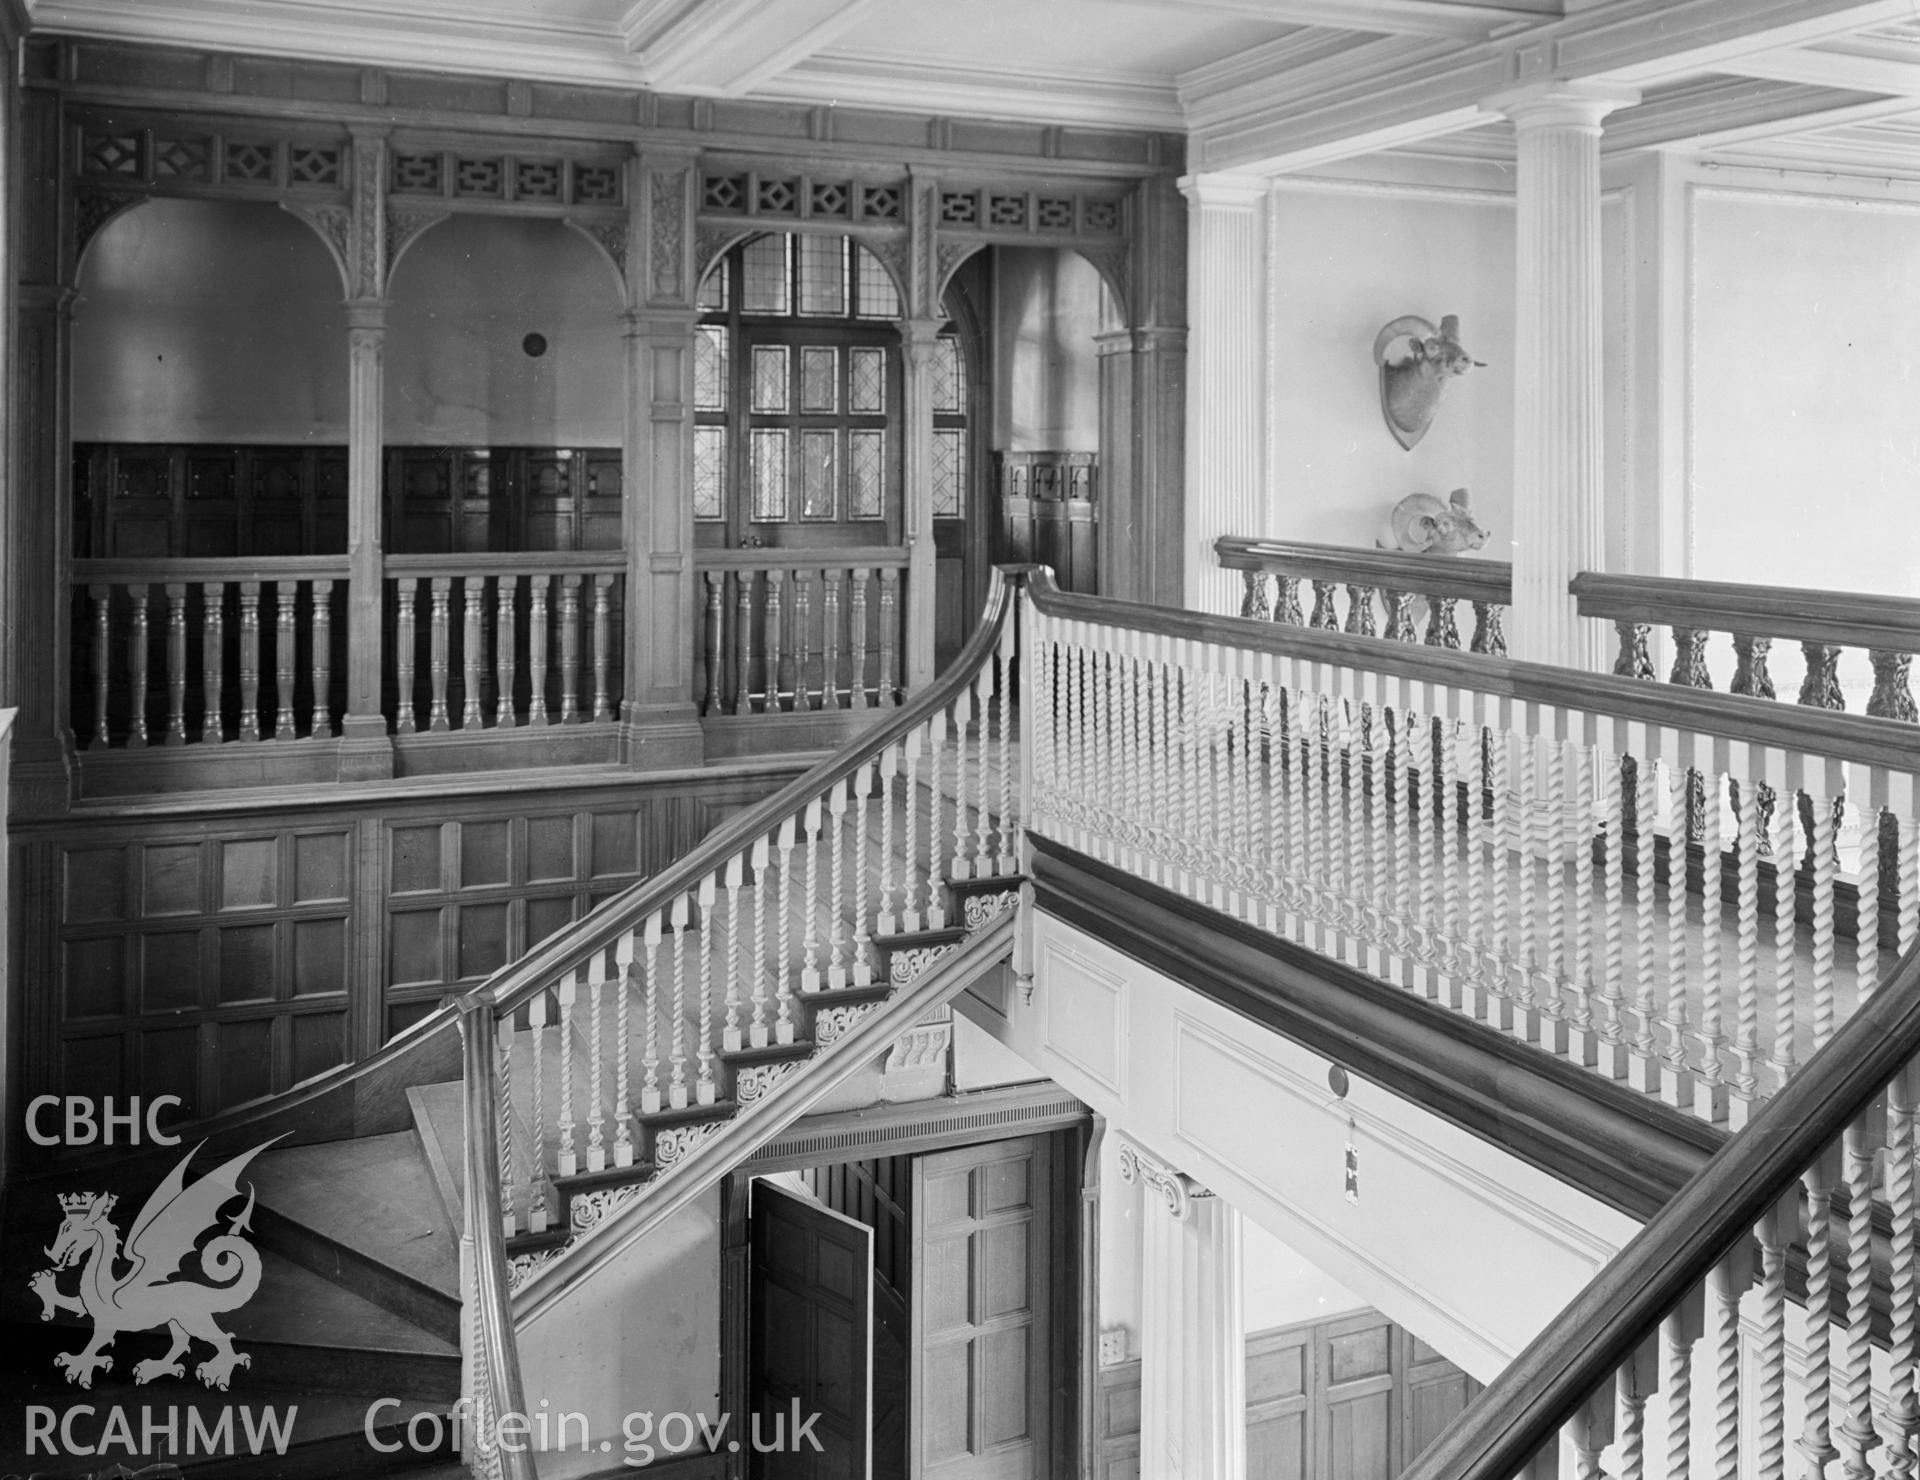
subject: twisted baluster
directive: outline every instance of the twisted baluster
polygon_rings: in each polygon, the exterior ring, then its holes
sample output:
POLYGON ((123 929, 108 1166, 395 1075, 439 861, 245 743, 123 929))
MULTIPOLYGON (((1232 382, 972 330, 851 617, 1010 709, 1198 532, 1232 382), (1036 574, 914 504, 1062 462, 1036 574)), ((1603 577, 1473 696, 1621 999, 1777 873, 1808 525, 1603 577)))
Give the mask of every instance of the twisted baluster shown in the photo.
MULTIPOLYGON (((1391 939, 1390 922, 1393 908, 1392 879, 1390 873, 1391 820, 1388 814, 1388 786, 1386 774, 1391 738, 1384 709, 1368 710, 1362 718, 1366 743, 1366 805, 1365 822, 1368 841, 1368 895, 1370 903, 1366 927, 1369 939, 1376 948, 1386 949, 1391 939)), ((1381 967, 1376 963, 1371 967, 1377 974, 1381 967)))
MULTIPOLYGON (((1846 1270, 1846 1324, 1842 1351, 1840 1393, 1844 1416, 1839 1429, 1844 1471, 1849 1480, 1869 1480, 1875 1470, 1869 1457, 1877 1445, 1872 1409, 1873 1181, 1873 1151, 1863 1125, 1857 1121, 1846 1129, 1843 1140, 1844 1171, 1848 1203, 1846 1270)), ((1821 800, 1815 799, 1817 817, 1821 800)))
POLYGON ((1896 854, 1898 862, 1897 881, 1896 947, 1901 957, 1910 951, 1920 937, 1920 825, 1913 817, 1901 817, 1896 820, 1897 843, 1896 854))
POLYGON ((1713 1386, 1713 1451, 1715 1480, 1739 1480, 1741 1436, 1740 1409, 1740 1347, 1739 1299, 1745 1280, 1737 1278, 1730 1257, 1717 1264, 1708 1276, 1716 1316, 1710 1332, 1710 1357, 1713 1386))
POLYGON ((1618 1406, 1617 1441, 1620 1480, 1645 1480, 1645 1410, 1647 1399, 1655 1384, 1654 1361, 1657 1357, 1657 1346, 1650 1343, 1634 1353, 1616 1372, 1615 1391, 1618 1406))
MULTIPOLYGON (((1597 1014, 1593 966, 1594 863, 1590 837, 1595 799, 1595 759, 1592 748, 1575 742, 1571 746, 1574 806, 1561 814, 1561 844, 1572 853, 1574 879, 1572 905, 1574 939, 1570 977, 1575 995, 1572 1025, 1579 1044, 1578 1055, 1582 1064, 1592 1064, 1597 1056, 1596 1032, 1605 1032, 1597 1014)), ((1607 811, 1609 835, 1614 831, 1618 810, 1614 778, 1610 778, 1606 788, 1610 801, 1607 811)), ((1617 910, 1609 909, 1609 919, 1617 918, 1617 910)), ((1556 858, 1556 867, 1564 870, 1565 864, 1556 858)))
POLYGON ((560 1176, 572 1176, 578 1171, 575 1141, 575 1111, 573 1093, 573 1017, 577 988, 570 972, 557 985, 559 1058, 558 1119, 559 1136, 557 1165, 560 1176))
POLYGON ((816 796, 805 805, 803 827, 805 868, 803 915, 803 961, 799 985, 803 992, 816 992, 821 989, 822 979, 818 918, 820 906, 820 874, 819 841, 822 824, 822 800, 816 796))
POLYGON ((1785 1465, 1786 1290, 1785 1279, 1787 1232, 1778 1206, 1758 1223, 1754 1232, 1760 1248, 1760 1267, 1756 1348, 1754 1356, 1756 1480, 1783 1480, 1785 1465))
MULTIPOLYGON (((1627 1020, 1628 1004, 1625 990, 1624 911, 1624 852, 1625 802, 1621 758, 1603 753, 1598 767, 1601 802, 1605 816, 1604 970, 1600 995, 1606 1010, 1597 1026, 1601 1037, 1600 1062, 1603 1072, 1614 1078, 1627 1077, 1626 1053, 1633 1038, 1627 1020)), ((1583 838, 1577 841, 1579 859, 1591 858, 1583 838)), ((1590 897, 1584 889, 1578 892, 1582 901, 1590 897)))
POLYGON ((792 854, 795 842, 794 820, 791 816, 783 820, 778 831, 779 874, 780 880, 777 914, 777 941, 773 967, 775 990, 774 1040, 785 1045, 794 1041, 790 964, 793 959, 791 947, 792 893, 792 854))
MULTIPOLYGON (((1835 887, 1838 869, 1834 805, 1831 799, 1817 794, 1812 796, 1812 909, 1811 978, 1813 1046, 1817 1051, 1832 1036, 1836 1020, 1835 981, 1836 929, 1835 914, 1835 887)), ((1874 851, 1871 841, 1862 854, 1874 851)), ((1777 856, 1776 867, 1784 866, 1784 860, 1777 856)))
POLYGON ((1774 1089, 1784 1084, 1794 1071, 1796 1059, 1793 1037, 1796 1013, 1795 956, 1796 939, 1795 860, 1798 855, 1797 841, 1798 823, 1792 796, 1783 794, 1776 806, 1773 822, 1775 959, 1773 1047, 1769 1059, 1775 1078, 1774 1089))
POLYGON ((853 827, 854 852, 853 873, 853 928, 851 978, 857 988, 872 984, 872 945, 867 904, 867 814, 875 772, 875 766, 869 761, 858 768, 853 781, 854 810, 853 827))
POLYGON ((903 784, 903 884, 901 900, 901 919, 903 931, 914 932, 922 928, 922 917, 917 902, 917 866, 918 764, 923 728, 916 728, 905 737, 904 747, 905 761, 903 784))
POLYGON ((1664 1317, 1661 1324, 1663 1363, 1661 1386, 1667 1401, 1667 1443, 1663 1480, 1689 1480, 1692 1455, 1692 1348, 1701 1331, 1700 1300, 1697 1290, 1664 1317))
POLYGON ((1402 792, 1406 821, 1405 863, 1410 893, 1411 951, 1419 961, 1430 959, 1430 929, 1429 910, 1432 894, 1423 839, 1422 814, 1429 802, 1429 791, 1421 770, 1423 754, 1431 755, 1425 744, 1415 744, 1416 731, 1423 742, 1427 737, 1427 724, 1403 712, 1404 729, 1401 736, 1406 767, 1402 792))
POLYGON ((1916 1281, 1914 1075, 1911 1068, 1895 1076, 1888 1088, 1885 1192, 1890 1218, 1888 1270, 1889 1299, 1888 1372, 1885 1402, 1879 1418, 1887 1480, 1908 1480, 1915 1472, 1914 1441, 1920 1430, 1920 1399, 1916 1393, 1915 1367, 1920 1347, 1916 1340, 1916 1302, 1920 1300, 1920 1284, 1916 1281))
POLYGON ((1694 1082, 1694 1112, 1711 1123, 1724 1115, 1726 1092, 1722 1059, 1726 1046, 1724 1015, 1725 982, 1723 977, 1721 944, 1723 865, 1719 774, 1710 772, 1711 788, 1702 811, 1701 841, 1703 870, 1700 894, 1702 918, 1698 942, 1701 989, 1699 1073, 1694 1082))
POLYGON ((1438 716, 1433 747, 1433 848, 1432 871, 1438 891, 1438 960, 1448 980, 1443 988, 1449 1005, 1459 1006, 1459 877, 1456 826, 1456 798, 1453 772, 1454 720, 1438 716))
POLYGON ((621 935, 615 946, 615 960, 617 989, 616 1008, 616 1068, 615 1091, 616 1129, 614 1145, 614 1164, 618 1167, 631 1167, 634 1157, 630 1087, 631 1004, 635 989, 635 940, 631 931, 621 935))
POLYGON ((545 1030, 547 1025, 547 999, 544 991, 535 995, 527 1005, 531 1043, 532 1099, 529 1127, 530 1150, 528 1227, 531 1232, 544 1232, 549 1218, 545 1189, 543 1140, 546 1124, 546 1093, 544 1059, 545 1030))
POLYGON ((714 1104, 716 1097, 712 1025, 712 971, 714 941, 711 926, 714 916, 718 878, 716 874, 709 874, 700 881, 698 899, 698 935, 694 946, 698 956, 698 987, 696 1050, 697 1071, 694 1087, 694 1101, 701 1105, 714 1104))
MULTIPOLYGON (((1662 1052, 1661 1093, 1667 1103, 1678 1106, 1686 1103, 1691 1093, 1687 1044, 1689 1026, 1685 984, 1688 952, 1688 860, 1686 818, 1693 781, 1688 767, 1676 766, 1670 769, 1670 817, 1666 906, 1667 981, 1666 1044, 1662 1052)), ((1651 894, 1653 881, 1650 871, 1644 885, 1651 894)))
POLYGON ((726 981, 722 1033, 722 1047, 729 1052, 740 1051, 744 1041, 741 1023, 741 971, 739 893, 743 883, 744 856, 736 853, 726 864, 724 880, 728 901, 727 955, 725 971, 726 981))
MULTIPOLYGON (((502 1228, 505 1237, 512 1238, 518 1231, 518 1219, 515 1207, 515 1197, 511 1062, 512 1064, 513 1016, 509 1012, 498 1021, 496 1109, 502 1228)), ((536 1040, 534 1056, 538 1057, 538 1044, 536 1040)))
POLYGON ((1759 1092, 1757 1071, 1759 1003, 1758 966, 1758 884, 1759 820, 1758 787, 1751 780, 1738 789, 1738 859, 1736 939, 1736 1019, 1733 1046, 1735 1066, 1730 1107, 1734 1129, 1741 1128, 1759 1092))
POLYGON ((644 1037, 643 1060, 643 1080, 640 1101, 642 1114, 656 1113, 663 1107, 658 1074, 659 1064, 658 1015, 659 995, 657 988, 657 956, 663 933, 663 920, 660 910, 650 913, 643 925, 642 940, 644 959, 643 984, 644 1037))
POLYGON ((687 1072, 686 1037, 686 944, 689 931, 690 899, 684 891, 675 896, 670 909, 670 922, 674 937, 669 1032, 667 1102, 671 1109, 687 1108, 690 1099, 687 1072))
MULTIPOLYGON (((930 717, 926 727, 929 738, 929 783, 930 817, 928 829, 926 867, 927 929, 945 928, 945 898, 941 881, 942 771, 942 749, 949 719, 945 710, 938 710, 930 717)), ((1088 772, 1089 780, 1098 773, 1088 772)))
POLYGON ((767 1046, 772 1039, 768 1017, 769 1003, 767 990, 769 979, 767 922, 769 899, 774 892, 769 878, 770 858, 769 838, 764 835, 753 842, 751 856, 755 896, 754 950, 751 969, 753 977, 751 1015, 748 1032, 749 1045, 756 1048, 767 1046))
POLYGON ((847 943, 845 925, 846 879, 845 834, 848 805, 847 782, 843 779, 834 783, 828 798, 829 829, 828 848, 831 863, 827 915, 829 929, 827 983, 830 989, 844 988, 848 983, 847 943))
POLYGON ((1864 1006, 1875 994, 1879 981, 1880 838, 1882 813, 1878 807, 1870 806, 1864 809, 1857 866, 1855 940, 1855 979, 1858 1005, 1864 1006))
POLYGON ((604 1047, 602 985, 599 956, 597 952, 587 972, 589 1036, 591 1058, 589 1068, 587 1171, 598 1172, 606 1167, 606 1149, 603 1125, 603 1051, 604 1047))
POLYGON ((894 809, 892 803, 894 778, 898 769, 899 752, 897 746, 888 746, 880 755, 877 766, 881 828, 880 851, 880 871, 875 929, 880 936, 898 933, 899 919, 895 906, 898 890, 895 882, 898 870, 893 847, 894 809))
POLYGON ((1804 1375, 1806 1419, 1798 1446, 1806 1459, 1811 1480, 1824 1476, 1826 1465, 1838 1455, 1830 1435, 1831 1370, 1830 1314, 1833 1294, 1831 1197, 1836 1170, 1834 1154, 1827 1152, 1805 1171, 1802 1180, 1806 1195, 1806 1306, 1808 1313, 1804 1375))
MULTIPOLYGON (((1658 1016, 1654 914, 1657 868, 1657 834, 1658 764, 1652 756, 1644 756, 1637 767, 1635 862, 1635 916, 1636 951, 1633 993, 1634 1030, 1631 1046, 1632 1076, 1642 1092, 1657 1093, 1661 1084, 1655 1024, 1658 1016)), ((1685 872, 1684 823, 1674 835, 1683 840, 1669 852, 1669 865, 1685 872)))

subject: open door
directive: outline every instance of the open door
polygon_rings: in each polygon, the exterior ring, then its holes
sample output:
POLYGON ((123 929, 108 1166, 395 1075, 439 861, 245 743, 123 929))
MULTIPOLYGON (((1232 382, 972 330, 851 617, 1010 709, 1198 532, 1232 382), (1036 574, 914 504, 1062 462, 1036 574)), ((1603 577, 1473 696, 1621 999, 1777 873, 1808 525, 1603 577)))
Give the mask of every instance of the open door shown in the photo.
POLYGON ((752 1474, 770 1480, 867 1480, 871 1472, 873 1235, 868 1227, 767 1182, 756 1182, 752 1190, 750 1275, 752 1444, 752 1474))

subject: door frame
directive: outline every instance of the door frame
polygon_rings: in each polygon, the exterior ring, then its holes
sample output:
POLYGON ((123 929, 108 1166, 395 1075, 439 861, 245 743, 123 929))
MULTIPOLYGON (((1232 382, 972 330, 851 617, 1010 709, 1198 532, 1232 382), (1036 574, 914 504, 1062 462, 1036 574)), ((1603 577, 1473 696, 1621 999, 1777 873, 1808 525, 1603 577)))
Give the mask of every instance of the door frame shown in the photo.
MULTIPOLYGON (((1051 1133, 1050 1250, 1053 1273, 1049 1370, 1054 1373, 1050 1434, 1052 1475, 1080 1473, 1083 1365, 1081 1349, 1084 1217, 1097 1218, 1097 1206, 1082 1199, 1082 1170, 1093 1129, 1093 1114, 1085 1105, 1049 1081, 946 1099, 897 1103, 805 1118, 726 1176, 720 1186, 720 1410, 746 1414, 750 1391, 750 1259, 749 1188, 755 1175, 841 1161, 954 1149, 1051 1133)), ((721 1454, 712 1457, 728 1480, 745 1480, 746 1456, 721 1454)))

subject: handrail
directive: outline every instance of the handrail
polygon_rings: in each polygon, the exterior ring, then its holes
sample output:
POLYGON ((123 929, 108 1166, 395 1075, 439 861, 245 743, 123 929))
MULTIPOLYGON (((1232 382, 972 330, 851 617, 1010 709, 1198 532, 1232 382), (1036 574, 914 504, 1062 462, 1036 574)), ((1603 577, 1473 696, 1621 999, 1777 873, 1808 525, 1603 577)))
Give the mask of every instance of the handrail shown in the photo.
POLYGON ((864 762, 911 732, 961 692, 992 653, 1012 607, 1014 593, 1036 567, 996 566, 983 619, 942 677, 812 769, 768 797, 727 819, 695 848, 658 873, 605 900, 562 936, 503 969, 473 990, 493 1002, 497 1015, 511 1014, 549 986, 557 975, 582 963, 645 920, 648 914, 693 888, 716 867, 834 785, 854 775, 864 762))
POLYGON ((1668 728, 1702 731, 1726 739, 1776 750, 1904 770, 1916 767, 1912 726, 1875 717, 1782 705, 1741 695, 1663 685, 1487 655, 1464 655, 1453 651, 1262 621, 1161 608, 1105 597, 1065 593, 1043 569, 1030 579, 1031 600, 1042 613, 1067 619, 1124 626, 1138 631, 1369 670, 1375 674, 1461 687, 1533 704, 1603 712, 1612 718, 1668 728))
POLYGON ((1568 585, 1582 617, 1678 626, 1749 636, 1779 637, 1845 646, 1920 653, 1920 600, 1889 596, 1660 577, 1583 572, 1568 585))
POLYGON ((200 582, 218 580, 276 580, 310 578, 346 579, 351 571, 347 554, 333 555, 238 557, 164 557, 144 560, 124 557, 83 558, 72 561, 74 584, 107 584, 141 582, 200 582))
POLYGON ((796 568, 814 569, 905 568, 909 562, 908 550, 900 546, 791 547, 765 546, 758 547, 697 550, 695 556, 695 568, 719 570, 729 569, 796 568))
POLYGON ((1503 605, 1512 604, 1512 567, 1504 562, 1464 556, 1438 556, 1326 544, 1223 536, 1215 541, 1215 551, 1221 568, 1263 572, 1296 578, 1349 583, 1503 605))
POLYGON ((1889 981, 1680 1193, 1658 1213, 1483 1393, 1456 1423, 1406 1471, 1401 1480, 1513 1480, 1672 1309, 1793 1185, 1805 1169, 1920 1050, 1920 950, 1908 952, 1889 981))
POLYGON ((464 1314, 473 1327, 470 1373, 473 1402, 466 1418, 481 1473, 507 1480, 537 1480, 533 1459, 526 1446, 501 1444, 504 1418, 527 1413, 514 1328, 503 1232, 496 1115, 497 1047, 494 1018, 483 1000, 470 993, 458 1002, 464 1047, 463 1100, 466 1193, 462 1240, 471 1282, 464 1314))
POLYGON ((384 560, 384 573, 387 577, 440 575, 447 576, 475 576, 535 573, 621 573, 627 568, 627 556, 620 550, 558 550, 536 551, 412 554, 387 555, 384 560))

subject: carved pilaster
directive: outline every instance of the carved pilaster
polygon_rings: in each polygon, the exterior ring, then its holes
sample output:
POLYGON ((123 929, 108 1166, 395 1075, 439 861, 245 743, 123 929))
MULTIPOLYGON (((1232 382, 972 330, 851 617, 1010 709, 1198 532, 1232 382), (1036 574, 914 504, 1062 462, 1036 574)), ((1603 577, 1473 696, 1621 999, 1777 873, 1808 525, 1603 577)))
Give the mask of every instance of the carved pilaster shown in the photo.
POLYGON ((348 297, 365 301, 384 297, 388 263, 385 201, 387 169, 387 142, 383 135, 355 132, 352 139, 351 222, 352 235, 348 250, 348 297))
POLYGON ((646 301, 656 304, 691 304, 697 285, 693 260, 694 244, 691 228, 696 171, 692 159, 669 156, 643 160, 646 267, 646 301))

